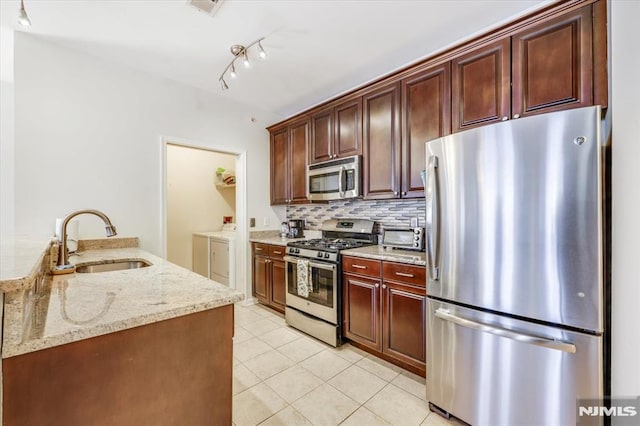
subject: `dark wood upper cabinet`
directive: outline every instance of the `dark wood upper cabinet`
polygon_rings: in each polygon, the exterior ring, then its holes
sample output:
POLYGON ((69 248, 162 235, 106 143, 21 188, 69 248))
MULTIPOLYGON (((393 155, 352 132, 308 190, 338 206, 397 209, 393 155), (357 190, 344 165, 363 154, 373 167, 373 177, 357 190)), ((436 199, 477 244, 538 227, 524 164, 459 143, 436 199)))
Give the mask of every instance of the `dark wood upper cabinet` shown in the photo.
POLYGON ((363 194, 365 199, 395 198, 399 196, 400 188, 400 83, 393 83, 363 95, 363 115, 364 165, 363 194))
POLYGON ((592 6, 587 6, 566 15, 530 27, 512 36, 513 60, 512 95, 512 117, 516 118, 564 109, 593 105, 593 41, 592 6))
POLYGON ((362 154, 362 98, 357 98, 338 105, 334 108, 335 126, 334 152, 335 158, 345 157, 362 154))
POLYGON ((311 115, 311 122, 310 163, 316 163, 330 160, 333 155, 333 108, 330 108, 311 115))
POLYGON ((509 119, 510 115, 510 100, 511 96, 510 85, 511 78, 510 73, 511 60, 510 56, 510 37, 493 43, 452 60, 452 123, 454 132, 463 130, 509 119))
POLYGON ((309 120, 304 120, 293 124, 289 128, 289 156, 289 176, 290 180, 289 189, 290 190, 289 199, 290 203, 307 202, 306 187, 306 175, 307 151, 309 136, 309 120))
POLYGON ((349 156, 362 154, 362 103, 361 98, 355 98, 314 113, 311 117, 311 136, 309 162, 311 164, 349 156))
POLYGON ((402 177, 401 194, 403 198, 411 198, 424 197, 424 188, 420 173, 425 167, 425 142, 447 135, 451 133, 451 64, 447 62, 412 75, 402 80, 402 177))
POLYGON ((288 172, 287 167, 281 166, 287 164, 289 155, 289 144, 287 127, 271 132, 270 160, 271 190, 271 204, 284 204, 287 202, 289 193, 287 176, 288 172))
POLYGON ((271 153, 270 157, 271 175, 271 205, 279 204, 302 203, 307 202, 306 191, 306 170, 309 135, 309 119, 305 118, 280 129, 271 131, 271 153))

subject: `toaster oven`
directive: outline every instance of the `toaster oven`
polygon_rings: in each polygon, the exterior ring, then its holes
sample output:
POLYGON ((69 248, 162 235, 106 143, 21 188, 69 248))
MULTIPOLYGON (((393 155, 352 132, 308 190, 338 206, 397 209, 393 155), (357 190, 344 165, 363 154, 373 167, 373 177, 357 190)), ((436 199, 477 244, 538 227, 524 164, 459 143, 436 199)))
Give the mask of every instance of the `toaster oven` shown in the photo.
POLYGON ((382 245, 386 247, 409 250, 424 251, 424 228, 408 228, 396 229, 390 228, 384 230, 382 245))

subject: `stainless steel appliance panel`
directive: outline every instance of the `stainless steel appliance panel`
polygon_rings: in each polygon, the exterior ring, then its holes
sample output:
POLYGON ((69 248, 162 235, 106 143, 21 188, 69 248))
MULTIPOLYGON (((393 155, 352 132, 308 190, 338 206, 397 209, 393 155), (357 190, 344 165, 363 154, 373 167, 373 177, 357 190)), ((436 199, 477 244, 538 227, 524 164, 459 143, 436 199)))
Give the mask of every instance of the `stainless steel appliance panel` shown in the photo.
POLYGON ((546 425, 563 425, 576 424, 576 398, 599 398, 603 393, 601 352, 603 343, 602 336, 583 334, 491 314, 429 299, 427 303, 428 312, 427 323, 427 398, 429 402, 469 423, 477 426, 546 425))
POLYGON ((426 143, 427 185, 426 190, 426 247, 428 262, 427 293, 435 297, 488 309, 599 332, 603 330, 603 265, 602 240, 600 107, 589 107, 529 117, 471 130, 426 143))
POLYGON ((361 194, 361 160, 360 156, 353 156, 310 165, 307 166, 307 198, 310 200, 332 200, 345 199, 359 197, 361 194))
POLYGON ((286 296, 286 305, 295 308, 328 322, 334 324, 338 324, 338 277, 337 272, 338 268, 338 264, 319 262, 309 262, 309 275, 314 287, 309 293, 309 297, 305 298, 297 295, 297 264, 299 259, 289 256, 285 256, 286 268, 286 273, 285 275, 287 291, 286 296))

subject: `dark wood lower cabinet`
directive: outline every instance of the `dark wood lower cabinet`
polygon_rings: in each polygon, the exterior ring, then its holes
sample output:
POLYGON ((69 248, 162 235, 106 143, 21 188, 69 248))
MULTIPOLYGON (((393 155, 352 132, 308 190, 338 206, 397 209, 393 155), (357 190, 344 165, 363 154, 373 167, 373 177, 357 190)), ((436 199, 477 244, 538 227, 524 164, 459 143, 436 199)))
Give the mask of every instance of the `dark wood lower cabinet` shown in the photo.
POLYGON ((417 374, 424 376, 425 372, 426 344, 426 312, 425 267, 418 266, 345 257, 343 262, 343 335, 355 345, 417 374), (361 272, 356 272, 353 265, 359 266, 361 272), (363 268, 366 262, 367 269, 363 268))
POLYGON ((380 350, 382 349, 382 340, 380 336, 379 318, 380 310, 380 299, 379 295, 380 279, 372 279, 350 274, 343 274, 344 297, 345 313, 343 322, 344 328, 344 336, 350 339, 380 350))
POLYGON ((264 303, 268 303, 268 292, 267 287, 270 279, 269 274, 269 261, 268 257, 254 255, 253 262, 253 290, 254 296, 264 303))
POLYGON ((426 349, 426 292, 422 289, 406 285, 384 281, 382 294, 383 314, 383 352, 387 353, 419 368, 424 368, 426 349))
POLYGON ((52 426, 85 425, 230 425, 232 421, 232 366, 233 304, 222 307, 108 334, 4 359, 2 363, 2 418, 5 425, 48 425, 52 426))
POLYGON ((271 285, 271 303, 274 308, 284 313, 286 302, 286 269, 285 262, 280 260, 272 260, 271 263, 271 285))
POLYGON ((286 266, 283 258, 285 250, 283 246, 272 245, 260 243, 252 243, 252 250, 253 269, 252 278, 252 294, 257 298, 259 302, 270 307, 279 312, 284 313, 285 308, 286 288, 286 266))

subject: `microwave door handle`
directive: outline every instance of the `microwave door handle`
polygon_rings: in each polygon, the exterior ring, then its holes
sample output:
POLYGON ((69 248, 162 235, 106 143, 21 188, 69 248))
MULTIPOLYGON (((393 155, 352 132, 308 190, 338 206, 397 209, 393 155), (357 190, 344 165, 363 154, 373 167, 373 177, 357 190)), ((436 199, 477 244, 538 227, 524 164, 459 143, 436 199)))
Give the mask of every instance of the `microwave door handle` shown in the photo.
POLYGON ((426 191, 426 230, 427 260, 430 278, 435 281, 439 279, 438 254, 439 235, 438 234, 439 224, 438 209, 439 199, 437 177, 438 157, 430 155, 428 163, 428 179, 426 191))
POLYGON ((345 194, 345 192, 343 189, 343 183, 345 168, 344 166, 341 166, 339 172, 338 179, 339 183, 338 188, 340 198, 344 198, 345 194))

